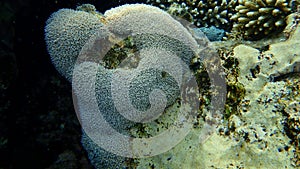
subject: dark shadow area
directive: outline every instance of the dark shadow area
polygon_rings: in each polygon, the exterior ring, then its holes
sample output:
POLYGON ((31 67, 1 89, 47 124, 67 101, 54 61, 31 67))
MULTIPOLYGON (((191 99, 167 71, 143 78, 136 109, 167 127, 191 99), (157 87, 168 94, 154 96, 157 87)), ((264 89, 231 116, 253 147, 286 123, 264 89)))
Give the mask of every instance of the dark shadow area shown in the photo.
POLYGON ((75 9, 79 4, 88 3, 95 5, 98 11, 102 12, 113 7, 127 3, 142 2, 130 0, 126 1, 101 1, 97 0, 83 1, 70 0, 56 1, 42 0, 38 1, 28 0, 5 0, 0 2, 0 33, 1 37, 0 50, 0 153, 1 157, 0 168, 10 169, 27 168, 35 169, 46 168, 52 169, 61 168, 67 169, 92 168, 81 145, 81 128, 76 116, 73 106, 71 88, 71 84, 60 75, 55 69, 47 52, 44 40, 44 30, 45 22, 52 13, 62 8, 70 8, 75 9))

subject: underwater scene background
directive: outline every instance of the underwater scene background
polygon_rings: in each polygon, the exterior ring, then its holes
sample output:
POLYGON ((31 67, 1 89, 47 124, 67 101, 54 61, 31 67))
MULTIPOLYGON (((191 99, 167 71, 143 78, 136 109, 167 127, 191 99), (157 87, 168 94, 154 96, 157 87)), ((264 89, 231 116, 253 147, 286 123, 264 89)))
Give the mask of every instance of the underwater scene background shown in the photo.
MULTIPOLYGON (((193 169, 220 168, 300 168, 300 26, 300 0, 294 0, 113 0, 109 1, 99 0, 88 0, 84 1, 74 0, 37 1, 29 0, 5 0, 0 2, 1 41, 0 70, 0 149, 1 158, 0 169, 37 168, 57 169, 122 168, 147 168, 166 169, 189 168, 193 169), (105 26, 116 35, 124 29, 116 28, 123 18, 141 26, 133 28, 125 24, 121 25, 129 30, 140 30, 161 27, 164 31, 164 25, 175 23, 169 15, 189 22, 179 22, 189 31, 180 34, 181 26, 177 27, 169 37, 151 36, 139 36, 129 37, 114 45, 100 63, 101 67, 96 79, 99 84, 106 84, 111 75, 101 74, 101 68, 114 71, 126 59, 133 64, 128 58, 133 57, 140 48, 167 48, 179 55, 189 67, 199 87, 198 106, 192 128, 185 138, 168 151, 149 158, 126 158, 106 151, 93 142, 82 129, 74 104, 72 80, 74 63, 79 53, 95 30, 104 30, 105 26), (191 54, 194 46, 184 46, 191 43, 197 41, 199 48, 210 49, 201 53, 216 56, 218 61, 210 60, 212 67, 217 65, 221 69, 225 84, 224 103, 219 114, 209 114, 210 110, 218 110, 212 107, 214 93, 210 87, 213 82, 210 71, 206 66, 206 57, 191 54), (119 6, 136 3, 151 5, 151 7, 128 6, 115 10, 119 6), (157 23, 152 19, 155 13, 166 21, 157 23), (170 37, 184 41, 185 45, 170 42, 170 37), (149 18, 149 22, 140 21, 139 17, 149 18), (214 133, 207 129, 207 125, 213 128, 214 133), (206 128, 208 132, 199 136, 206 128), (137 17, 125 18, 131 14, 137 17), (59 11, 64 8, 69 10, 59 11)), ((176 121, 175 117, 181 109, 189 109, 191 105, 182 105, 183 100, 178 99, 176 81, 166 72, 146 72, 146 76, 140 77, 131 85, 139 86, 130 90, 143 96, 151 94, 146 85, 158 87, 167 94, 167 107, 161 118, 151 123, 132 124, 122 119, 111 104, 104 99, 102 109, 109 113, 105 115, 110 124, 116 124, 120 131, 138 138, 150 138, 167 129, 176 121)), ((136 109, 146 110, 151 101, 136 98, 136 109)), ((102 97, 109 97, 101 92, 105 86, 96 84, 97 100, 100 106, 102 97)), ((116 36, 109 36, 109 41, 116 41, 116 36)))

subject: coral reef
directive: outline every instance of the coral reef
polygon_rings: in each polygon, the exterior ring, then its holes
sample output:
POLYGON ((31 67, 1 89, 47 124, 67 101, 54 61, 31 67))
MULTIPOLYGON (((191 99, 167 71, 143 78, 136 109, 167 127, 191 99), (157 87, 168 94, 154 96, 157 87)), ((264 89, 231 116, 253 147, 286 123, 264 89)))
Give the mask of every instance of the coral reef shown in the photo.
MULTIPOLYGON (((299 90, 297 89, 299 86, 299 74, 298 69, 300 58, 299 50, 295 49, 299 46, 300 28, 298 25, 297 29, 291 34, 289 39, 283 42, 272 44, 268 47, 268 50, 260 52, 259 50, 245 45, 240 45, 234 48, 234 57, 239 59, 238 60, 241 75, 237 79, 245 86, 246 94, 242 101, 240 112, 241 117, 246 117, 236 121, 236 117, 232 118, 232 122, 234 131, 240 130, 241 124, 248 123, 246 124, 256 123, 256 126, 261 126, 261 130, 268 133, 268 128, 274 130, 278 130, 277 136, 281 132, 279 137, 287 139, 291 139, 291 141, 282 142, 282 145, 278 147, 278 152, 289 151, 290 153, 286 154, 291 160, 289 166, 299 166, 299 156, 298 149, 299 141, 297 137, 299 132, 297 127, 299 112, 297 110, 299 106, 299 90), (255 117, 255 121, 251 119, 255 117)), ((266 134, 259 140, 263 140, 268 144, 268 148, 272 142, 272 138, 268 138, 269 136, 273 137, 275 134, 266 134)), ((248 131, 245 133, 253 133, 248 131)))
POLYGON ((52 61, 58 72, 70 81, 71 81, 72 77, 73 68, 80 51, 82 47, 87 41, 102 25, 102 24, 97 16, 87 12, 82 11, 78 11, 70 9, 61 9, 50 16, 46 23, 45 30, 45 39, 47 46, 48 51, 50 55, 52 61))
MULTIPOLYGON (((120 167, 125 166, 125 158, 113 155, 98 146, 105 143, 114 148, 119 146, 118 140, 111 139, 104 141, 97 137, 100 129, 107 130, 102 122, 96 118, 92 107, 101 107, 101 113, 107 122, 119 132, 130 136, 129 129, 136 125, 132 122, 128 118, 134 121, 140 119, 148 121, 150 117, 154 115, 152 109, 157 109, 164 106, 171 106, 178 101, 180 88, 186 85, 185 78, 189 78, 188 66, 197 51, 207 47, 207 40, 205 36, 198 37, 197 42, 190 32, 182 25, 161 9, 152 6, 137 4, 132 5, 125 5, 105 11, 104 18, 105 22, 103 24, 95 23, 97 17, 90 13, 65 9, 57 11, 47 22, 46 29, 46 39, 50 56, 57 58, 53 62, 56 67, 66 78, 70 80, 70 73, 73 73, 72 82, 75 99, 76 107, 78 107, 78 116, 85 132, 82 141, 88 152, 90 160, 94 166, 101 168, 106 162, 106 165, 120 167), (107 61, 110 63, 117 58, 110 58, 104 55, 110 49, 117 50, 112 46, 117 42, 121 45, 124 38, 132 39, 134 45, 139 52, 138 54, 132 53, 129 55, 134 57, 125 57, 125 68, 123 61, 117 68, 111 69, 105 67, 116 67, 108 65, 107 61), (61 24, 65 18, 79 18, 79 21, 68 22, 68 28, 61 24), (135 109, 137 113, 126 118, 118 112, 132 112, 135 109), (80 27, 76 30, 78 22, 83 22, 88 25, 86 30, 80 27), (84 38, 78 39, 78 32, 83 31, 84 38), (69 47, 76 40, 77 44, 74 49, 69 47), (93 19, 87 22, 80 19, 88 17, 93 19), (128 63, 133 64, 140 63, 135 67, 128 67, 128 63), (56 41, 59 34, 63 41, 56 41), (166 98, 161 97, 159 92, 163 92, 166 98), (149 25, 149 19, 156 22, 149 25), (80 52, 78 51, 80 44, 82 48, 80 52), (84 39, 93 35, 89 40, 84 39), (198 46, 199 43, 206 46, 198 46), (123 92, 129 91, 129 95, 123 92), (109 163, 110 159, 116 159, 109 163), (102 60, 105 56, 107 60, 102 60), (51 53, 55 50, 55 54, 51 53), (78 57, 74 54, 79 54, 78 57)), ((190 87, 186 90, 191 94, 198 91, 190 87)), ((193 105, 186 104, 185 109, 192 109, 193 105)), ((86 10, 85 5, 84 10, 89 12, 92 8, 88 5, 86 10)), ((185 98, 181 98, 181 105, 186 102, 185 98)), ((194 83, 189 79, 189 85, 194 83)), ((181 123, 178 119, 176 123, 181 123)), ((153 149, 149 151, 157 151, 153 149)))
POLYGON ((107 168, 124 168, 124 166, 125 166, 127 165, 125 164, 130 162, 130 160, 120 156, 118 156, 103 149, 99 146, 83 131, 81 142, 88 155, 88 157, 92 164, 96 169, 107 168))
POLYGON ((300 93, 299 95, 300 87, 300 82, 299 75, 300 74, 296 75, 292 78, 284 80, 286 81, 285 88, 289 89, 290 92, 287 92, 282 96, 281 103, 283 107, 283 111, 282 111, 286 117, 284 121, 285 131, 292 141, 291 143, 295 146, 295 151, 294 158, 291 160, 294 162, 295 166, 299 167, 300 165, 300 113, 300 93))
POLYGON ((232 22, 230 22, 230 19, 234 13, 235 7, 237 4, 237 0, 228 0, 230 1, 224 0, 220 1, 206 0, 186 0, 188 1, 182 0, 148 0, 147 2, 153 5, 158 6, 165 10, 167 10, 170 14, 181 17, 188 20, 193 22, 196 26, 201 27, 206 27, 213 26, 230 31, 232 26, 232 22))
MULTIPOLYGON (((98 32, 84 45, 88 41, 79 39, 78 48, 72 49, 64 47, 76 39, 78 31, 84 31, 71 24, 69 28, 54 30, 52 28, 63 25, 53 25, 51 29, 47 28, 46 37, 53 37, 52 32, 57 33, 63 32, 69 36, 59 35, 65 38, 71 38, 67 42, 55 41, 58 37, 47 40, 49 53, 68 63, 54 63, 59 71, 69 80, 76 58, 78 63, 75 67, 75 71, 73 82, 74 94, 80 99, 77 105, 83 113, 79 115, 81 122, 90 115, 88 123, 102 126, 101 121, 96 121, 94 114, 88 114, 89 108, 99 106, 106 121, 115 128, 118 132, 139 138, 155 136, 166 130, 173 124, 178 122, 177 116, 181 108, 185 110, 189 109, 190 105, 182 105, 178 95, 179 81, 166 71, 146 69, 155 65, 152 61, 166 57, 167 62, 162 62, 166 67, 178 61, 169 56, 175 53, 186 64, 191 65, 195 72, 198 82, 209 79, 197 59, 201 60, 200 56, 194 57, 194 52, 197 48, 195 39, 200 41, 199 50, 205 49, 208 42, 205 38, 194 38, 202 37, 203 33, 191 30, 190 32, 165 12, 155 7, 135 4, 137 5, 126 5, 109 10, 96 22, 90 22, 85 24, 94 24, 98 32), (117 112, 120 108, 118 104, 125 105, 121 110, 130 110, 127 106, 127 99, 137 111, 144 111, 151 108, 150 92, 154 88, 158 88, 166 94, 166 99, 156 98, 161 106, 164 102, 168 106, 160 118, 149 123, 133 123, 117 112), (128 87, 130 95, 113 100, 112 87, 116 81, 117 89, 128 87), (123 84, 113 79, 127 79, 131 79, 131 83, 123 84), (52 48, 56 49, 55 53, 63 54, 51 54, 52 48), (142 71, 138 72, 132 71, 142 67, 142 71), (149 55, 151 59, 141 62, 149 55), (99 52, 101 61, 91 62, 99 58, 99 52), (75 30, 75 36, 68 33, 75 30), (101 56, 106 52, 110 54, 106 56, 101 56), (90 52, 97 45, 101 46, 90 52), (79 54, 79 46, 83 48, 79 54), (60 66, 68 66, 61 70, 60 66), (99 24, 100 20, 106 21, 99 24), (110 53, 106 48, 111 48, 110 53), (125 46, 125 50, 119 50, 125 46), (141 52, 137 56, 136 51, 141 52), (72 53, 78 53, 78 57, 72 53), (150 23, 149 20, 157 21, 150 23), (134 47, 130 50, 126 48, 134 47)), ((203 104, 198 111, 197 117, 193 122, 193 127, 190 133, 177 145, 167 152, 149 158, 131 159, 112 154, 99 147, 101 140, 91 139, 87 133, 83 133, 82 143, 87 151, 92 164, 97 168, 120 168, 124 167, 139 168, 201 168, 286 168, 299 167, 299 72, 300 54, 298 49, 300 34, 300 27, 295 22, 296 17, 287 20, 289 27, 285 29, 289 38, 285 41, 269 44, 258 49, 254 48, 254 44, 237 44, 227 41, 214 43, 223 46, 218 48, 226 73, 228 91, 224 118, 218 123, 217 132, 204 139, 198 134, 206 130, 204 124, 208 122, 209 107, 205 107, 211 102, 211 96, 203 95, 198 98, 203 104)), ((203 2, 191 1, 156 1, 152 3, 159 3, 160 7, 167 9, 192 20, 197 24, 203 26, 214 25, 224 26, 231 23, 228 18, 237 19, 238 24, 247 24, 233 27, 237 29, 248 27, 250 20, 246 22, 248 15, 258 20, 261 16, 265 17, 259 23, 264 29, 253 27, 254 31, 243 34, 244 38, 252 37, 255 39, 271 32, 267 25, 283 26, 281 17, 269 21, 270 14, 277 16, 277 10, 287 16, 290 10, 285 1, 277 0, 239 1, 240 5, 236 7, 238 13, 232 17, 237 1, 207 1, 203 2), (200 15, 205 18, 204 22, 197 19, 200 15), (220 20, 219 13, 227 17, 220 20), (230 11, 224 4, 231 4, 230 11), (255 12, 261 14, 258 18, 255 12), (193 9, 188 8, 193 5, 193 9), (208 21, 207 25, 203 23, 208 21)), ((56 13, 51 17, 57 19, 59 24, 65 19, 56 13)), ((124 144, 117 145, 115 140, 106 140, 113 148, 124 144)), ((95 31, 93 26, 92 31, 84 30, 87 38, 95 31)), ((208 94, 205 84, 201 84, 202 93, 208 94)), ((93 13, 94 8, 87 6, 83 10, 93 13)), ((88 14, 84 11, 78 18, 88 14)), ((120 95, 123 90, 115 90, 120 95)), ((49 19, 48 24, 54 23, 49 19)))
MULTIPOLYGON (((228 93, 227 97, 231 102, 238 103, 233 105, 228 103, 229 107, 228 112, 227 119, 219 126, 218 133, 213 134, 208 140, 200 145, 197 141, 197 133, 201 130, 196 126, 193 131, 184 141, 167 153, 151 158, 136 160, 140 163, 137 168, 163 168, 167 166, 170 168, 268 168, 295 168, 299 167, 299 130, 298 126, 299 122, 299 81, 298 64, 300 57, 299 50, 295 49, 299 46, 300 28, 297 24, 295 29, 291 32, 288 40, 271 44, 264 48, 260 46, 260 50, 244 44, 237 45, 230 42, 221 42, 222 46, 216 43, 219 47, 221 57, 226 56, 223 63, 227 73, 226 78, 228 82, 228 86, 236 87, 236 89, 228 89, 229 92, 240 92, 241 94, 235 94, 235 100, 229 98, 234 94, 228 93), (234 106, 238 106, 236 110, 232 110, 234 106)), ((151 133, 153 129, 148 126, 145 130, 151 133)), ((294 23, 294 20, 290 20, 287 24, 294 23)), ((203 123, 200 118, 198 122, 203 123)))
POLYGON ((291 12, 295 12, 296 6, 299 5, 299 1, 287 0, 224 0, 220 1, 202 0, 190 0, 186 1, 180 0, 148 0, 147 2, 153 5, 158 6, 171 14, 185 19, 193 23, 198 27, 207 27, 214 26, 218 28, 223 29, 228 32, 227 36, 232 39, 258 40, 259 39, 265 38, 269 35, 274 35, 282 31, 286 25, 285 19, 291 12))
POLYGON ((238 34, 235 36, 241 36, 245 39, 255 40, 263 38, 268 35, 277 33, 282 31, 286 25, 285 20, 286 16, 291 13, 292 9, 289 5, 289 0, 256 0, 252 1, 246 0, 239 0, 239 5, 235 7, 236 13, 230 18, 235 22, 233 26, 233 31, 232 29, 233 34, 238 34))
POLYGON ((210 27, 206 28, 208 27, 195 28, 196 32, 197 30, 198 29, 205 34, 210 41, 221 41, 223 38, 225 34, 225 31, 221 29, 219 29, 213 26, 210 27))

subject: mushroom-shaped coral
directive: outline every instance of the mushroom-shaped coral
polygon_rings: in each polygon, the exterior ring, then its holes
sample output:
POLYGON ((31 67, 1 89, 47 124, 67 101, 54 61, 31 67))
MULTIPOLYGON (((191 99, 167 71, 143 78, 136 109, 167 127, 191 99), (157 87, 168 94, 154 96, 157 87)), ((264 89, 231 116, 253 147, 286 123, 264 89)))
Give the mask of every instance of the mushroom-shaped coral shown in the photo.
POLYGON ((290 8, 287 0, 239 0, 239 5, 235 7, 237 13, 230 18, 235 22, 233 26, 233 31, 232 29, 233 34, 240 34, 244 39, 255 40, 263 38, 273 33, 282 31, 286 25, 285 21, 285 17, 291 12, 291 8, 290 8))

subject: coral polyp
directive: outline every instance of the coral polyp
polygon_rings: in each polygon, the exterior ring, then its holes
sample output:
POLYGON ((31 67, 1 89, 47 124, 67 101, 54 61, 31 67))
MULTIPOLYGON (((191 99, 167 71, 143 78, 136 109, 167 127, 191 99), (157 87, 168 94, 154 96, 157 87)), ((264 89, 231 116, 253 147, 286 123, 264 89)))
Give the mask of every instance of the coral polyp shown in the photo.
POLYGON ((167 11, 171 14, 185 19, 191 22, 198 27, 209 27, 214 26, 230 33, 229 38, 237 39, 256 40, 264 38, 269 35, 280 33, 286 25, 286 18, 290 13, 294 12, 297 5, 299 5, 299 1, 291 0, 222 0, 218 1, 206 0, 148 0, 146 1, 167 11))
POLYGON ((253 40, 259 39, 271 34, 271 33, 278 32, 282 31, 285 25, 286 25, 285 20, 286 16, 291 13, 292 10, 287 0, 251 0, 253 1, 245 0, 239 0, 239 5, 235 7, 236 14, 231 17, 231 20, 234 21, 232 33, 236 34, 240 34, 244 39, 248 39, 253 40))
POLYGON ((198 27, 204 27, 215 26, 229 31, 233 24, 230 22, 230 18, 234 13, 235 7, 237 4, 237 0, 222 0, 220 1, 206 0, 153 0, 148 0, 148 2, 161 8, 168 11, 171 14, 182 17, 188 20, 190 15, 192 17, 191 21, 198 27))

